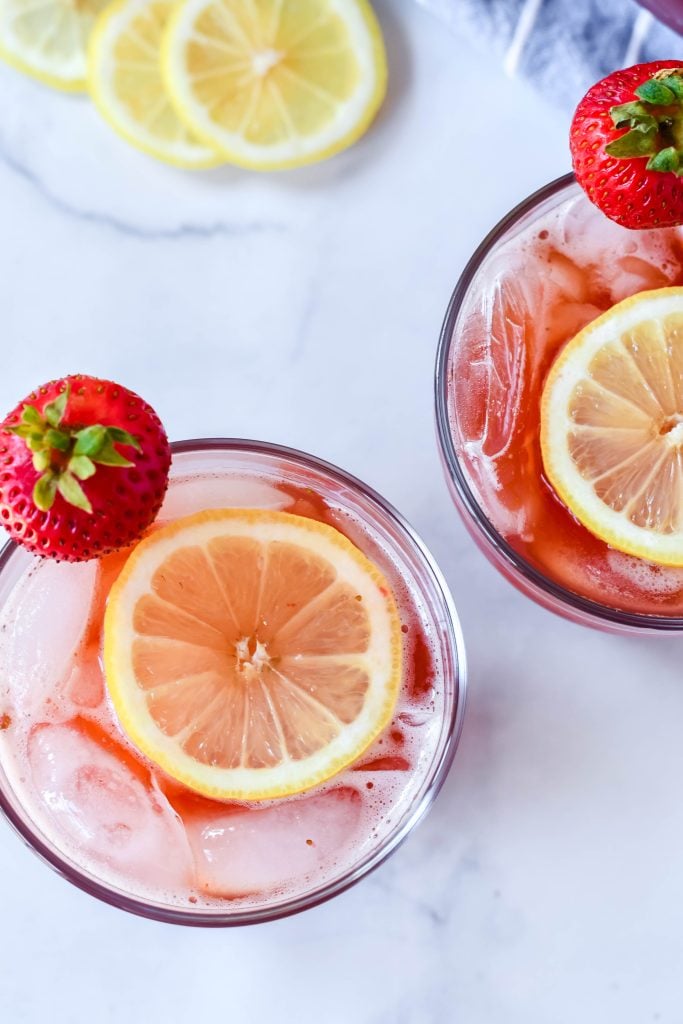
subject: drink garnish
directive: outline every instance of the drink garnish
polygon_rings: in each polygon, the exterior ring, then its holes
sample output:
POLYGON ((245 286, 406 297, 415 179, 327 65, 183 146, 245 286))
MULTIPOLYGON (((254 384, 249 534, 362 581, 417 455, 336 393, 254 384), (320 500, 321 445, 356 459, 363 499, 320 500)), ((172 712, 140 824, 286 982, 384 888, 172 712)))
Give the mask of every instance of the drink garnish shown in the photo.
POLYGON ((261 171, 296 167, 327 158, 351 145, 367 131, 385 97, 387 78, 386 52, 379 23, 369 0, 282 0, 277 4, 252 4, 246 13, 242 0, 188 0, 175 6, 162 47, 166 86, 178 114, 191 133, 231 163, 261 171))
POLYGON ((593 86, 579 104, 571 124, 570 143, 575 175, 589 198, 611 219, 627 228, 642 229, 683 225, 683 62, 671 60, 642 64, 615 72, 593 86))
POLYGON ((223 162, 221 156, 195 138, 176 114, 162 79, 161 48, 166 25, 175 6, 174 0, 117 0, 105 8, 97 20, 88 47, 88 84, 91 96, 98 110, 115 131, 133 145, 158 159, 176 166, 193 169, 213 167, 223 162))
POLYGON ((70 561, 84 561, 127 546, 138 539, 156 517, 166 491, 171 458, 169 441, 156 412, 136 394, 116 383, 78 374, 56 380, 36 389, 0 423, 0 521, 16 541, 37 554, 70 561))
POLYGON ((541 443, 545 473, 561 501, 590 532, 618 550, 661 565, 683 566, 683 287, 674 287, 639 293, 619 303, 590 323, 565 347, 551 369, 543 393, 541 409, 541 443))
POLYGON ((65 91, 84 91, 86 87, 86 53, 88 37, 97 14, 106 6, 108 0, 45 0, 38 4, 28 6, 26 0, 3 0, 0 22, 0 58, 22 71, 38 79, 45 84, 65 91))
POLYGON ((232 509, 200 512, 155 531, 136 546, 110 593, 105 616, 104 658, 107 686, 121 725, 133 743, 169 775, 195 791, 216 799, 261 800, 288 796, 324 782, 358 759, 391 721, 402 679, 402 634, 398 609, 387 580, 355 545, 331 526, 286 512, 232 509))

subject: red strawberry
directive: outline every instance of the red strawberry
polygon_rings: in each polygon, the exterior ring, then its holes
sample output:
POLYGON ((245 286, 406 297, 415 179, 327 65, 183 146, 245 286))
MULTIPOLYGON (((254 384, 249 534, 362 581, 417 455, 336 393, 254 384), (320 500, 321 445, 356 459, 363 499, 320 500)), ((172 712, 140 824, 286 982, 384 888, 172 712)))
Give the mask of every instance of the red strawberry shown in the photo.
POLYGON ((638 65, 613 73, 592 87, 577 107, 570 130, 570 143, 575 175, 588 196, 608 217, 627 228, 638 229, 683 225, 683 62, 670 60, 638 65))
POLYGON ((68 561, 88 560, 128 545, 138 538, 156 517, 166 492, 171 455, 168 439, 156 412, 136 394, 112 382, 81 375, 55 380, 33 391, 0 425, 0 520, 14 540, 38 554, 68 561))

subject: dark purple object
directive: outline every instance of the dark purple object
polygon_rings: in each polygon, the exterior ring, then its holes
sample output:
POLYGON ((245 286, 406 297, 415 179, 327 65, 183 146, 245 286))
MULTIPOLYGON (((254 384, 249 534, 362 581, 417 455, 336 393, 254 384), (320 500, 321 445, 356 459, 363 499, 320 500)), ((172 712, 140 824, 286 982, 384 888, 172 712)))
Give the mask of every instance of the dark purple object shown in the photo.
POLYGON ((641 5, 651 11, 659 20, 668 25, 683 36, 683 0, 637 0, 641 5))

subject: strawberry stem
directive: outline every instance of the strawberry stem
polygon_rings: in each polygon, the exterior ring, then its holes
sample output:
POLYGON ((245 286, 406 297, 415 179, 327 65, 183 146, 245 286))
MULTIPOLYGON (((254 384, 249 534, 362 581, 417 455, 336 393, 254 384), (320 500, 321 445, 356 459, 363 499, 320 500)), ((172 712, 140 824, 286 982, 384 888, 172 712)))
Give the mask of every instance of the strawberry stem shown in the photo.
POLYGON ((672 173, 683 176, 683 69, 673 68, 660 71, 634 91, 638 100, 611 107, 610 112, 615 128, 628 130, 605 147, 607 154, 618 159, 648 158, 647 169, 662 173, 672 173))
POLYGON ((40 475, 34 487, 33 498, 35 505, 43 511, 50 511, 58 492, 70 505, 92 514, 92 506, 79 482, 89 479, 96 474, 97 465, 125 468, 131 467, 135 464, 120 453, 115 445, 127 446, 139 453, 141 449, 138 439, 123 429, 96 424, 83 427, 68 427, 64 423, 70 391, 68 383, 63 392, 41 412, 33 406, 24 405, 18 424, 7 429, 24 440, 33 455, 33 466, 40 475))

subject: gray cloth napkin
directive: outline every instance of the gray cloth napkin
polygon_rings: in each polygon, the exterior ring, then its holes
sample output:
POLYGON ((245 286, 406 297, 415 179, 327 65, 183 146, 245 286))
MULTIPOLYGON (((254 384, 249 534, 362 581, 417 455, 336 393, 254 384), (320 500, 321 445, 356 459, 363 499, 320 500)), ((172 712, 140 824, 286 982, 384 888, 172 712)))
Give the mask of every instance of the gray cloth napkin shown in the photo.
POLYGON ((543 91, 549 101, 572 109, 591 85, 617 68, 637 63, 670 58, 683 60, 683 38, 656 20, 652 14, 631 0, 417 0, 454 29, 465 31, 482 50, 498 52, 508 73, 528 78, 543 91))

